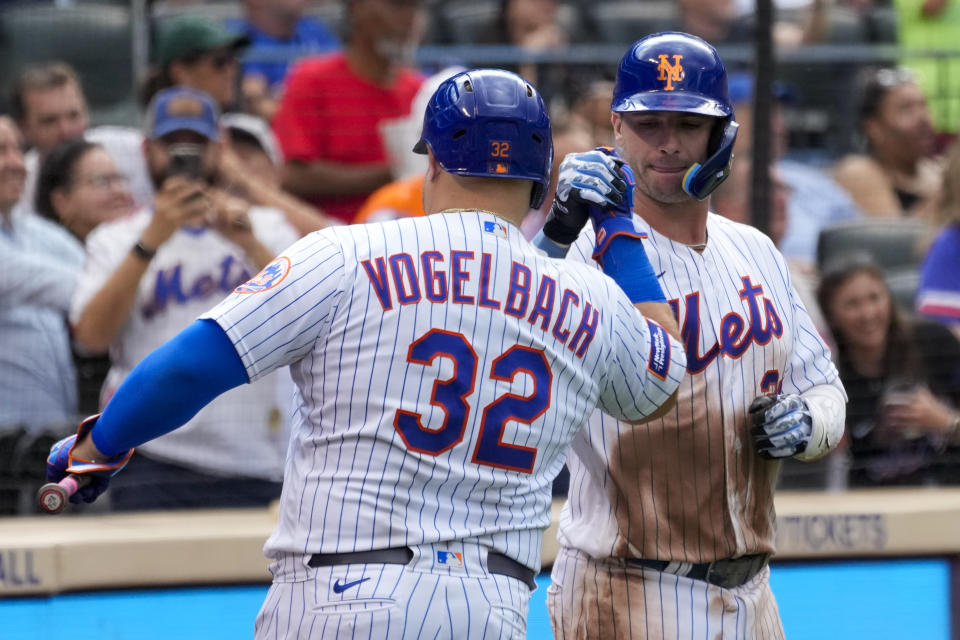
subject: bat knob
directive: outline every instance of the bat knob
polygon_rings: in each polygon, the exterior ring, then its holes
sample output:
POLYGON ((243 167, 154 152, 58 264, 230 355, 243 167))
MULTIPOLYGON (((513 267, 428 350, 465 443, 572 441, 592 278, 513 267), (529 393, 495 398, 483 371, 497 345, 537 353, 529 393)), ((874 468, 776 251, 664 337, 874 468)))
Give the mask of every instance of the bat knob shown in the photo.
POLYGON ((41 509, 45 512, 51 514, 55 514, 61 512, 68 501, 69 497, 68 491, 63 487, 56 483, 47 483, 40 488, 37 495, 37 501, 41 509))

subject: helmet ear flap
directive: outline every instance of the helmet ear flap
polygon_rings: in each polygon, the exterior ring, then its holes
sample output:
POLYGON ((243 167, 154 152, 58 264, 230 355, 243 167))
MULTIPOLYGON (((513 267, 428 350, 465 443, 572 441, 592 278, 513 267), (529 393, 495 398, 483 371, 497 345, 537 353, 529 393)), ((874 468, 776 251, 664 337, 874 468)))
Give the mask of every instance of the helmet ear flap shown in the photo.
POLYGON ((726 118, 718 123, 711 135, 711 142, 708 148, 713 150, 710 156, 702 163, 696 163, 688 170, 683 181, 683 190, 698 200, 704 200, 728 177, 733 159, 733 148, 739 126, 732 118, 726 118), (715 145, 714 139, 718 140, 715 145))

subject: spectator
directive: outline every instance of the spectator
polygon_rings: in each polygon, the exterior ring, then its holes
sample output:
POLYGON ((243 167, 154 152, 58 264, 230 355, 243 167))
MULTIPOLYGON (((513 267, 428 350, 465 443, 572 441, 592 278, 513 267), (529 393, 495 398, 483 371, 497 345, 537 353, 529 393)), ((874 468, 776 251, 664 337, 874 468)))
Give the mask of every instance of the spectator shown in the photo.
MULTIPOLYGON (((511 45, 532 53, 561 49, 571 44, 591 41, 591 33, 581 23, 576 30, 569 31, 560 23, 559 0, 500 0, 497 20, 478 36, 478 44, 511 45)), ((597 70, 580 65, 521 63, 516 65, 505 65, 507 69, 517 73, 537 87, 550 106, 558 105, 558 98, 565 104, 572 102, 579 94, 575 79, 586 82, 586 76, 593 77, 597 70)))
MULTIPOLYGON (((614 81, 602 79, 589 82, 574 100, 571 106, 571 114, 580 119, 592 141, 591 147, 602 146, 614 146, 614 138, 610 124, 610 106, 614 85, 614 81)), ((557 157, 558 161, 563 159, 557 157)))
MULTIPOLYGON (((196 16, 185 15, 174 18, 164 25, 158 45, 160 66, 146 83, 143 97, 149 100, 157 91, 174 86, 190 87, 214 97, 221 108, 235 104, 238 70, 237 53, 249 43, 247 36, 232 34, 220 25, 196 16)), ((300 233, 305 234, 327 225, 328 219, 320 212, 282 190, 276 169, 263 163, 256 165, 256 158, 266 159, 253 152, 239 157, 229 140, 220 147, 219 178, 226 186, 239 190, 252 203, 281 210, 300 233)), ((250 117, 241 119, 247 129, 257 129, 257 133, 249 133, 244 139, 248 141, 259 138, 255 143, 271 154, 270 164, 280 161, 281 156, 272 137, 264 125, 255 123, 250 117)), ((249 144, 245 149, 252 150, 249 144)))
POLYGON ((28 150, 24 158, 27 175, 21 206, 28 211, 32 211, 35 197, 37 176, 44 157, 59 143, 81 137, 91 142, 99 143, 128 177, 134 198, 138 205, 144 205, 152 199, 153 190, 142 154, 143 137, 139 131, 127 127, 107 126, 89 127, 88 109, 80 83, 73 69, 62 62, 48 62, 24 68, 13 84, 11 99, 12 114, 22 129, 28 150))
MULTIPOLYGON (((112 159, 101 145, 79 138, 62 142, 49 152, 40 168, 34 205, 37 214, 65 226, 81 243, 99 223, 121 218, 134 212, 134 204, 126 176, 118 171, 112 159)), ((105 353, 90 353, 74 344, 72 353, 77 382, 77 408, 80 415, 91 415, 99 411, 99 395, 110 366, 109 356, 105 353)))
POLYGON ((941 181, 941 167, 930 157, 934 148, 934 129, 926 101, 913 73, 901 68, 880 68, 866 71, 862 80, 860 94, 859 122, 866 144, 866 153, 846 156, 838 163, 834 172, 837 182, 847 190, 864 213, 880 217, 931 216, 941 181))
POLYGON ((406 116, 410 111, 411 102, 422 80, 421 76, 406 66, 410 56, 421 35, 424 18, 420 0, 353 0, 347 4, 348 40, 344 53, 318 58, 309 58, 297 65, 289 76, 284 94, 272 124, 286 159, 283 184, 292 192, 318 206, 328 214, 347 222, 351 222, 366 198, 375 190, 392 180, 388 156, 377 126, 380 121, 406 116))
MULTIPOLYGON (((785 123, 784 106, 790 95, 786 88, 776 84, 774 90, 776 99, 771 106, 771 156, 778 179, 783 181, 787 196, 786 226, 776 241, 780 249, 796 268, 801 267, 809 274, 815 264, 817 244, 820 230, 831 225, 856 219, 863 215, 848 193, 834 181, 830 175, 818 169, 788 157, 788 130, 785 123)), ((747 73, 734 73, 729 76, 730 97, 740 126, 735 147, 738 163, 752 153, 754 80, 752 75, 747 73)))
POLYGON ((17 203, 21 199, 26 173, 20 147, 19 133, 14 122, 8 117, 0 116, 0 425, 22 425, 32 432, 76 421, 77 395, 66 316, 83 260, 82 246, 61 227, 34 215, 27 214, 17 203))
POLYGON ((818 291, 818 299, 828 321, 837 346, 834 357, 849 398, 847 409, 848 446, 851 457, 850 485, 854 487, 882 484, 956 484, 960 479, 960 417, 956 408, 960 399, 960 344, 950 331, 938 323, 924 320, 912 321, 905 319, 894 304, 880 268, 867 257, 855 256, 825 268, 818 291))
POLYGON ((310 205, 283 190, 280 181, 280 172, 283 162, 277 143, 269 127, 261 118, 248 114, 233 113, 222 115, 219 125, 226 130, 228 137, 220 158, 219 173, 221 181, 226 188, 258 206, 273 208, 283 212, 288 222, 302 235, 338 223, 310 205))
POLYGON ((121 218, 134 212, 134 204, 127 177, 119 171, 110 156, 101 145, 80 138, 66 141, 58 145, 48 154, 40 168, 34 205, 36 212, 48 219, 62 224, 82 242, 93 229, 101 223, 121 218))
MULTIPOLYGON (((257 209, 213 186, 221 149, 217 107, 209 96, 189 88, 177 87, 158 92, 148 109, 144 153, 158 192, 153 209, 98 226, 87 238, 87 260, 70 309, 77 342, 91 351, 110 348, 112 363, 101 397, 104 404, 131 370, 148 353, 174 335, 217 300, 246 280, 298 236, 279 212, 257 209)), ((186 428, 140 448, 112 495, 114 509, 177 508, 264 505, 279 495, 285 441, 276 398, 279 379, 272 376, 235 393, 228 393, 198 413, 186 428)))
POLYGON ((273 118, 289 66, 293 60, 311 54, 334 51, 340 48, 339 39, 323 22, 304 16, 307 4, 306 0, 244 0, 245 17, 227 21, 225 26, 232 31, 246 35, 252 43, 242 68, 242 92, 247 110, 269 121, 273 118))
POLYGON ((917 296, 917 311, 929 319, 938 321, 951 329, 960 340, 960 142, 956 142, 948 152, 944 175, 944 182, 936 212, 936 222, 939 232, 928 251, 922 266, 917 296))
POLYGON ((158 91, 175 86, 189 86, 208 94, 214 98, 223 111, 236 105, 239 74, 238 53, 251 43, 248 36, 230 32, 224 26, 199 16, 184 14, 169 19, 161 24, 156 46, 156 66, 145 82, 141 97, 142 103, 148 103, 158 91))

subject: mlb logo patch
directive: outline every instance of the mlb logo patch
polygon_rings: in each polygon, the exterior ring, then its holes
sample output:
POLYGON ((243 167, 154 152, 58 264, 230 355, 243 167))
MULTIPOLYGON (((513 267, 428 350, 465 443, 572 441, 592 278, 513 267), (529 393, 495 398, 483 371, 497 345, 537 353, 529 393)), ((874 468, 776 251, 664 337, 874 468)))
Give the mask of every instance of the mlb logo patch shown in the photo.
POLYGON ((506 226, 496 221, 483 221, 483 228, 484 232, 493 234, 498 237, 504 238, 508 238, 508 232, 506 226))
POLYGON ((437 551, 437 562, 438 564, 453 568, 463 568, 463 556, 461 552, 441 551, 437 551))

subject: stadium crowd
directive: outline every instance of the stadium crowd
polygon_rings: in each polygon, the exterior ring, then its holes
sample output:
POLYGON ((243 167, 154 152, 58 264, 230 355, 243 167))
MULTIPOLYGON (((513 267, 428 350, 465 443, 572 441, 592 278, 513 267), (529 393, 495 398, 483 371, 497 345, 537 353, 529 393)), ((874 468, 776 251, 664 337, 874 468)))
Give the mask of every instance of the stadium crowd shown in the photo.
MULTIPOLYGON (((88 98, 106 81, 86 60, 36 55, 10 72, 0 124, 0 514, 33 513, 32 495, 49 444, 75 429, 79 418, 98 411, 137 362, 246 280, 295 239, 326 226, 422 215, 423 157, 412 154, 426 99, 443 79, 494 50, 514 56, 506 65, 539 87, 551 106, 557 167, 564 154, 612 144, 609 109, 615 62, 557 62, 568 47, 627 43, 658 30, 684 30, 720 47, 749 46, 757 26, 748 3, 725 0, 660 0, 653 2, 550 0, 433 1, 429 0, 246 0, 232 3, 150 2, 150 69, 127 96, 134 118, 88 98), (450 52, 442 64, 418 62, 418 47, 450 52)), ((794 284, 832 351, 850 398, 846 438, 837 451, 816 464, 784 463, 781 489, 956 484, 960 481, 960 144, 953 141, 960 118, 960 87, 936 84, 937 66, 908 58, 784 65, 774 89, 769 135, 771 199, 766 231, 788 259, 794 284)), ((289 377, 276 374, 205 409, 187 427, 142 449, 95 510, 265 505, 279 496, 291 389, 289 377), (222 460, 250 460, 240 472, 222 460)), ((799 52, 822 44, 913 44, 954 24, 946 2, 863 0, 777 0, 773 37, 779 50, 799 52)), ((748 58, 733 56, 729 90, 740 127, 732 176, 713 197, 712 211, 750 225, 754 80, 748 58)), ((0 3, 0 29, 13 28, 14 17, 78 9, 96 2, 0 3)), ((552 193, 540 211, 531 211, 522 230, 532 239, 551 204, 552 193)), ((956 37, 936 41, 946 50, 958 46, 956 37)))

